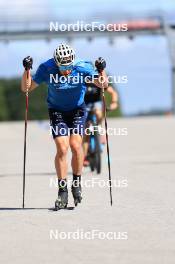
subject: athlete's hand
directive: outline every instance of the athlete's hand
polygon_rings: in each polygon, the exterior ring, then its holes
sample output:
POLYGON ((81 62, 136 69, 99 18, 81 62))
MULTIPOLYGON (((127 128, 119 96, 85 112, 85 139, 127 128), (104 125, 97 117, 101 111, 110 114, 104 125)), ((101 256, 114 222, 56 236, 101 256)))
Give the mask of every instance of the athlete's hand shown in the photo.
POLYGON ((23 61, 23 65, 26 71, 32 69, 33 62, 33 58, 29 56, 28 56, 24 58, 23 61))
POLYGON ((118 107, 118 103, 116 102, 112 102, 110 105, 109 109, 112 111, 117 109, 118 107))
POLYGON ((100 57, 95 61, 95 65, 96 67, 98 72, 101 73, 106 67, 106 61, 101 57, 100 57))

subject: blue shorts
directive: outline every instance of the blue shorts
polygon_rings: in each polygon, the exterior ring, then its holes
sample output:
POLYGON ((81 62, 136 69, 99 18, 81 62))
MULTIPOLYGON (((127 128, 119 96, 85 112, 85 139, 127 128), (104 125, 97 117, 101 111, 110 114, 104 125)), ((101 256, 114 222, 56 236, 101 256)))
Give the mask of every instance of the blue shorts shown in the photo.
POLYGON ((82 136, 84 135, 86 118, 87 118, 87 112, 85 107, 83 106, 82 108, 81 106, 76 109, 71 111, 60 111, 52 108, 48 109, 49 113, 50 121, 50 130, 52 133, 53 138, 55 138, 61 136, 69 136, 73 134, 76 135, 78 134, 82 136))

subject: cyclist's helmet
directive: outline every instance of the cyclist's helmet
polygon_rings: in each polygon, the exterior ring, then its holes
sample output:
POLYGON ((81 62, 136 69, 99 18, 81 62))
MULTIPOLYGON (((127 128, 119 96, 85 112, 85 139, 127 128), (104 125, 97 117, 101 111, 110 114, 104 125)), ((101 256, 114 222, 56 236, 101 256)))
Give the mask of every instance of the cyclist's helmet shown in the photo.
POLYGON ((59 66, 64 65, 62 66, 67 66, 73 64, 73 63, 75 59, 75 53, 73 49, 68 45, 64 44, 61 44, 55 49, 54 54, 54 59, 57 65, 59 66))

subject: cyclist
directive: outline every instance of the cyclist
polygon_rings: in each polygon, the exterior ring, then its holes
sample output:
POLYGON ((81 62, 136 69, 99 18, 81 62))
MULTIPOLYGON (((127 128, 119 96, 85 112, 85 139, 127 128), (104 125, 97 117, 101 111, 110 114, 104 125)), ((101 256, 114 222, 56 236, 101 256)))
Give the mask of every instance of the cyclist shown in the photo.
MULTIPOLYGON (((91 84, 87 86, 87 88, 85 96, 85 101, 87 108, 93 105, 94 112, 96 116, 98 125, 101 125, 104 115, 103 114, 103 109, 102 94, 102 90, 98 88, 95 84, 91 84)), ((117 109, 118 105, 118 94, 116 90, 111 86, 109 85, 106 90, 107 93, 109 93, 111 98, 111 102, 109 108, 110 110, 114 110, 117 109)), ((83 165, 85 166, 89 166, 89 162, 87 158, 88 149, 89 145, 89 139, 88 135, 84 135, 83 143, 84 157, 84 161, 83 165)), ((105 138, 105 136, 101 135, 101 143, 104 144, 106 143, 105 138)))
POLYGON ((84 97, 86 89, 85 78, 89 79, 93 83, 100 88, 109 86, 105 71, 106 63, 104 59, 100 58, 95 62, 97 71, 93 68, 91 63, 83 60, 81 61, 75 62, 75 53, 72 47, 65 44, 61 44, 55 49, 53 57, 40 65, 37 70, 34 76, 32 77, 29 70, 32 68, 33 60, 30 56, 24 58, 23 63, 25 70, 22 77, 21 88, 23 92, 35 90, 34 89, 43 82, 48 85, 48 94, 47 101, 53 138, 55 142, 57 151, 55 158, 55 166, 58 179, 58 198, 55 205, 59 208, 65 208, 68 203, 67 176, 67 155, 68 149, 70 146, 72 153, 72 163, 71 161, 73 175, 72 190, 75 205, 81 201, 82 197, 81 182, 81 178, 83 162, 82 139, 86 117, 86 110, 84 102, 84 97), (71 132, 76 128, 76 133, 71 132), (101 75, 103 78, 103 85, 101 79, 101 75))

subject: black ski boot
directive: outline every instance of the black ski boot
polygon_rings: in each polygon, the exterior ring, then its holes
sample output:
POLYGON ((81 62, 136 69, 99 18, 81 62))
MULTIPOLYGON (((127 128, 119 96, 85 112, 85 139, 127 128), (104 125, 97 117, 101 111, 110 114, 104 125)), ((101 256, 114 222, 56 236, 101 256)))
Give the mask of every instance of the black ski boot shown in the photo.
POLYGON ((79 202, 80 204, 82 199, 82 194, 81 183, 75 184, 74 180, 72 186, 71 190, 72 188, 72 194, 74 199, 74 203, 76 207, 77 206, 79 202))
POLYGON ((63 209, 67 208, 68 200, 68 195, 67 182, 63 187, 60 183, 59 181, 59 186, 58 197, 56 201, 55 202, 55 210, 63 209))

